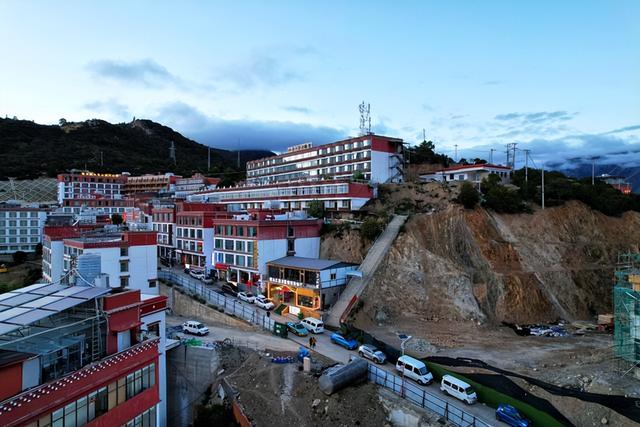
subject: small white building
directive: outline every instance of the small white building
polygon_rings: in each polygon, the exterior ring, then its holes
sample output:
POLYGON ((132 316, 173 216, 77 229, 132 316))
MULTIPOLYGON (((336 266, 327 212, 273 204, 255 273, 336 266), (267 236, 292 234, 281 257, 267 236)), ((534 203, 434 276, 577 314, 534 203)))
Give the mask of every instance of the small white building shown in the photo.
POLYGON ((421 180, 427 182, 441 182, 468 181, 478 185, 485 178, 492 174, 497 174, 504 183, 508 183, 512 172, 512 168, 507 166, 488 164, 475 164, 473 165, 459 165, 445 168, 425 174, 420 175, 421 180))

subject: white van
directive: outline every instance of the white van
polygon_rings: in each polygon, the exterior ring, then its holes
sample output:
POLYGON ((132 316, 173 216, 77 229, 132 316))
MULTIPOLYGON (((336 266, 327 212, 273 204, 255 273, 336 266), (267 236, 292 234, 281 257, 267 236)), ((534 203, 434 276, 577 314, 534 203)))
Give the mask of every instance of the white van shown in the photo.
POLYGON ((304 318, 301 322, 306 329, 313 333, 318 334, 323 333, 324 331, 324 325, 322 321, 318 319, 311 317, 306 317, 308 318, 304 318))
POLYGON ((209 333, 209 331, 207 327, 201 323, 196 321, 187 321, 182 324, 183 333, 188 333, 196 335, 205 335, 209 333))
POLYGON ((477 400, 477 395, 471 386, 467 383, 457 378, 450 375, 444 375, 442 378, 440 387, 441 391, 463 401, 469 405, 475 403, 477 400))
POLYGON ((404 376, 414 380, 422 385, 429 385, 433 380, 433 375, 429 371, 423 362, 406 355, 398 358, 396 365, 396 370, 404 376))

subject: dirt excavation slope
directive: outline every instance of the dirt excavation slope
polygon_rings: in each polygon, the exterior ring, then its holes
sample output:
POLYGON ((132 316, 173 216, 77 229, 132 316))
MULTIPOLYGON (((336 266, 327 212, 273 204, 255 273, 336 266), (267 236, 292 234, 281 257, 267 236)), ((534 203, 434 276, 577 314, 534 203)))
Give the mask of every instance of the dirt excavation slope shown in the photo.
POLYGON ((455 204, 432 214, 415 214, 407 221, 404 231, 397 238, 384 264, 363 295, 364 306, 356 316, 356 325, 364 326, 390 324, 401 326, 403 322, 456 321, 476 321, 497 325, 502 321, 522 323, 549 321, 561 318, 568 320, 587 319, 595 314, 611 311, 612 274, 618 251, 637 250, 640 239, 640 214, 629 212, 618 218, 603 215, 576 201, 563 206, 539 210, 533 214, 501 215, 481 209, 465 210, 455 204))

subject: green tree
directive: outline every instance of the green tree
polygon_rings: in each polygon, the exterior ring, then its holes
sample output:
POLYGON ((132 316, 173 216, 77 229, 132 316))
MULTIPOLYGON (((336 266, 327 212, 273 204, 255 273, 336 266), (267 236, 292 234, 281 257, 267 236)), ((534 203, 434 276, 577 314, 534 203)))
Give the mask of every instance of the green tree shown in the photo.
POLYGON ((316 199, 313 200, 308 203, 308 208, 307 210, 309 215, 314 218, 324 218, 325 214, 324 206, 323 202, 316 199))
POLYGON ((123 217, 119 214, 117 213, 115 213, 111 215, 111 220, 112 224, 117 225, 121 225, 124 221, 123 222, 123 217))
POLYGON ((360 233, 362 238, 366 241, 372 241, 376 239, 378 235, 382 232, 383 228, 381 221, 374 217, 367 217, 363 222, 360 229, 360 233))
POLYGON ((23 264, 27 259, 27 255, 25 252, 21 251, 15 251, 12 256, 14 264, 17 265, 23 264))
POLYGON ((365 176, 363 172, 358 170, 359 171, 355 171, 352 176, 354 180, 360 180, 358 181, 365 180, 365 176))
POLYGON ((467 209, 472 209, 479 203, 480 199, 479 195, 477 191, 473 185, 470 182, 466 181, 462 185, 459 194, 457 198, 457 202, 463 205, 467 209))

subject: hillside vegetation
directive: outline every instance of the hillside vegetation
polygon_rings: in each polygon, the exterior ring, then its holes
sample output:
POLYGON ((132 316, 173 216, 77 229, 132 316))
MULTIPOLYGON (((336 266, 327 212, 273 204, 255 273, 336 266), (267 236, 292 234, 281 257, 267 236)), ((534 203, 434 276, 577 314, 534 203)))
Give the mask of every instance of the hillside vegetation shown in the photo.
POLYGON ((0 179, 11 177, 19 179, 31 179, 43 176, 52 177, 59 173, 73 169, 87 169, 97 172, 129 172, 133 174, 172 172, 183 175, 199 172, 224 178, 223 184, 244 178, 245 161, 273 155, 270 151, 240 151, 240 160, 238 168, 238 152, 211 148, 211 169, 207 169, 208 147, 185 137, 172 129, 149 120, 135 120, 129 123, 113 124, 97 119, 74 123, 63 122, 61 126, 38 124, 30 121, 0 118, 0 179), (172 141, 175 145, 175 165, 169 154, 172 141))

